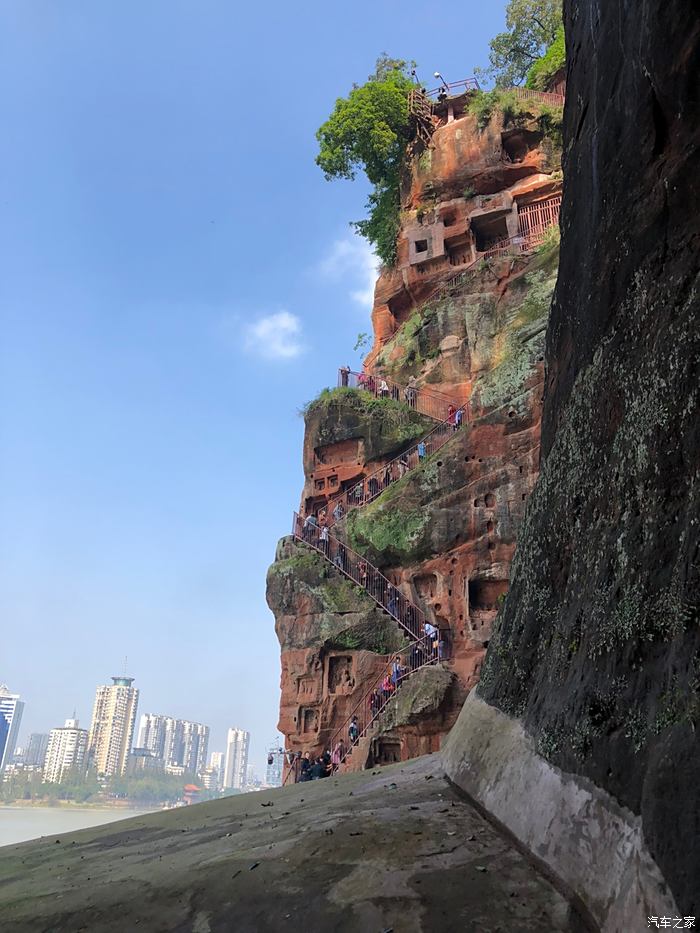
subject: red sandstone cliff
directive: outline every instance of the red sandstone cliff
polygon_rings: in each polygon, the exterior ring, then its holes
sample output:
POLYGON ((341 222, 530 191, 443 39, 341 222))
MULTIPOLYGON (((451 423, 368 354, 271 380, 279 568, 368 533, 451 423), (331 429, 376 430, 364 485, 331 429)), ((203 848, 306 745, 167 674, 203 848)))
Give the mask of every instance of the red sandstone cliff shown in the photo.
MULTIPOLYGON (((407 405, 404 391, 378 392, 380 381, 443 394, 457 406, 467 403, 464 425, 442 447, 380 493, 333 525, 333 533, 375 566, 440 630, 448 658, 419 672, 405 684, 352 756, 352 767, 434 751, 455 720, 467 692, 476 681, 492 624, 506 591, 517 532, 538 468, 544 331, 556 275, 558 243, 542 243, 542 218, 557 216, 559 191, 558 152, 537 121, 525 114, 508 126, 497 112, 482 130, 459 97, 453 110, 457 117, 436 129, 429 147, 414 152, 403 188, 403 210, 396 268, 382 271, 376 286, 373 314, 374 344, 364 369, 375 376, 374 391, 344 388, 323 393, 306 411, 302 513, 329 516, 337 499, 353 505, 352 490, 411 448, 434 428, 437 422, 407 405), (510 237, 507 249, 486 251, 510 237)), ((320 752, 331 742, 359 700, 386 668, 387 656, 407 642, 395 620, 329 562, 298 543, 284 539, 268 577, 268 601, 275 615, 282 660, 280 731, 286 735, 287 748, 320 752)))

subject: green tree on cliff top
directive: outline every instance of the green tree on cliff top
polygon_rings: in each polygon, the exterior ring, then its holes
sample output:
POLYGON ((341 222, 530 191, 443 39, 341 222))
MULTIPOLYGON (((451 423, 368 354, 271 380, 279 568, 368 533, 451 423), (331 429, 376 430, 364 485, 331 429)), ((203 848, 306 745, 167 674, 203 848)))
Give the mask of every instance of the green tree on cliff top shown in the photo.
POLYGON ((408 93, 412 85, 410 70, 412 64, 383 55, 377 60, 375 73, 362 86, 354 86, 346 98, 337 99, 333 112, 317 132, 319 151, 316 160, 327 179, 354 179, 359 168, 363 171, 374 188, 367 201, 369 217, 353 224, 374 246, 378 256, 385 265, 393 265, 396 257, 396 241, 400 220, 399 178, 406 146, 410 138, 410 127, 408 111, 408 93))
POLYGON ((506 19, 507 31, 499 34, 490 42, 490 66, 486 69, 476 69, 480 75, 493 80, 498 87, 508 87, 522 84, 532 67, 555 41, 562 24, 562 0, 510 0, 506 9, 506 19))

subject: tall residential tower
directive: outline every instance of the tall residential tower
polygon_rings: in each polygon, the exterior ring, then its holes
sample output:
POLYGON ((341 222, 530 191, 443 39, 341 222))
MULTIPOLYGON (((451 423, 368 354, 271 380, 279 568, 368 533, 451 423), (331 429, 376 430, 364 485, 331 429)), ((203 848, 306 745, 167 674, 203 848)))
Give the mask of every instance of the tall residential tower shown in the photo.
POLYGON ((124 774, 132 743, 139 693, 138 689, 133 687, 133 678, 121 676, 112 678, 113 684, 101 686, 97 688, 88 745, 88 753, 90 764, 94 766, 98 774, 107 777, 124 774))
POLYGON ((246 783, 250 734, 246 731, 234 728, 228 730, 225 758, 223 788, 242 790, 246 783))
POLYGON ((52 729, 49 735, 48 744, 44 765, 43 776, 44 782, 53 783, 61 783, 69 774, 78 777, 82 776, 84 767, 88 740, 87 730, 79 728, 78 719, 67 719, 63 727, 52 729))
POLYGON ((0 773, 4 769, 5 765, 10 763, 15 750, 24 704, 19 695, 11 694, 6 685, 0 683, 0 773))

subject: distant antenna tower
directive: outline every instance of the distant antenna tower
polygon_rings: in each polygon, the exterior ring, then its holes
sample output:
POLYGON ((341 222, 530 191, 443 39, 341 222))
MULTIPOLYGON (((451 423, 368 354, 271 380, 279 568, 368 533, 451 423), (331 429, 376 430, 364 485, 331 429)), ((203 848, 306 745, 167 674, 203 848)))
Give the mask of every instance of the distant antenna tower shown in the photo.
POLYGON ((124 660, 124 668, 123 673, 124 677, 127 677, 128 656, 125 655, 124 660))

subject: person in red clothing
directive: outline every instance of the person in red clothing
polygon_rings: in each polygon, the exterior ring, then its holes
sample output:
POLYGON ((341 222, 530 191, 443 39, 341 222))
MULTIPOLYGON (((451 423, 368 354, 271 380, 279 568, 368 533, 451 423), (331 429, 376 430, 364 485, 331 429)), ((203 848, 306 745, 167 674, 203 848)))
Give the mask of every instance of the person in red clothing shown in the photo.
POLYGON ((448 416, 447 420, 450 425, 456 428, 456 410, 453 405, 449 405, 448 410, 448 416))

